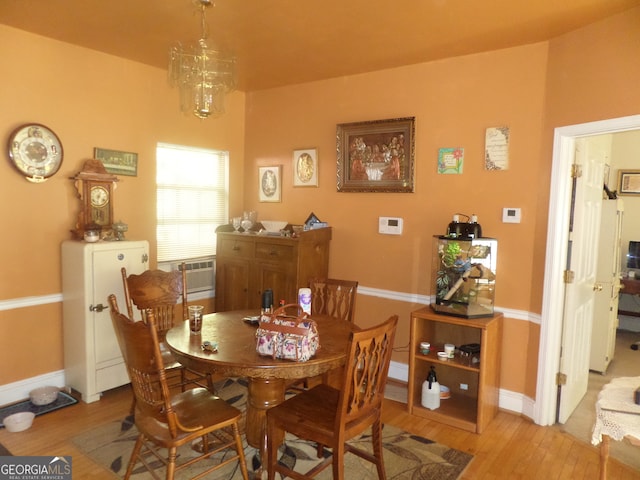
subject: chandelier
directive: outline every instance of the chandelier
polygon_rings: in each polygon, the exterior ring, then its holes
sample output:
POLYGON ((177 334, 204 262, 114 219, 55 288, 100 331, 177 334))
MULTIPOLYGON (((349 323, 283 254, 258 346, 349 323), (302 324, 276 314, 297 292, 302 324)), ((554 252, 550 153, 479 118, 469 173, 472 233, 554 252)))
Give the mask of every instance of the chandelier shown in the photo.
POLYGON ((170 48, 169 55, 170 59, 168 72, 170 87, 179 87, 180 109, 184 114, 192 113, 197 117, 202 119, 223 114, 224 110, 224 96, 234 90, 236 85, 235 64, 235 58, 209 46, 207 42, 206 7, 212 7, 212 0, 192 0, 201 8, 201 38, 195 43, 184 45, 178 44, 170 48))

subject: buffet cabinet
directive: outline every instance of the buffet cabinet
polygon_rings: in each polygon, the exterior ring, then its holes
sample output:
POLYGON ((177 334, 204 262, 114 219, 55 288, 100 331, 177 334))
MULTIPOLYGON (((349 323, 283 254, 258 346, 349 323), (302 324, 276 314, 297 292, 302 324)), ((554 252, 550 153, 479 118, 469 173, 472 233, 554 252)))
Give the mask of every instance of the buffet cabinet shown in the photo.
POLYGON ((121 268, 125 267, 128 274, 139 274, 148 268, 149 248, 147 241, 121 241, 89 243, 82 241, 64 241, 62 247, 63 327, 65 380, 67 384, 81 394, 83 401, 89 403, 100 399, 101 392, 129 383, 128 373, 114 331, 108 305, 108 295, 115 294, 121 311, 126 311, 121 268))
POLYGON ((224 311, 250 309, 260 309, 262 293, 265 289, 272 289, 275 305, 282 299, 287 303, 297 303, 297 292, 300 287, 308 287, 310 279, 315 277, 324 278, 328 277, 328 268, 331 233, 331 227, 300 232, 296 237, 275 236, 251 233, 221 232, 217 234, 216 265, 216 288, 215 293, 216 311, 224 311))
POLYGON ((411 414, 443 423, 475 433, 481 433, 498 412, 502 325, 502 313, 495 313, 492 317, 470 319, 436 313, 429 307, 424 307, 411 313, 408 394, 408 409, 411 414), (421 402, 422 386, 432 366, 434 366, 439 384, 450 388, 450 398, 441 399, 439 408, 432 410, 423 407, 421 402), (462 344, 480 344, 480 353, 476 355, 462 356, 458 349, 462 344), (443 351, 445 342, 456 345, 456 352, 453 359, 441 358, 437 353, 443 351), (421 353, 420 342, 430 342, 431 346, 430 352, 426 354, 421 353))

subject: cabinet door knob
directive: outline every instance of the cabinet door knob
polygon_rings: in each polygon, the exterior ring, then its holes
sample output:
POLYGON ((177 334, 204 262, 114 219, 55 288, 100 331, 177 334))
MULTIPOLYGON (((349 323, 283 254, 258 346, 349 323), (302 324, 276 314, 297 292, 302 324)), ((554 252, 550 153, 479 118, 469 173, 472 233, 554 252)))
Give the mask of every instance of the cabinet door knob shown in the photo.
POLYGON ((241 248, 237 245, 234 245, 232 249, 234 251, 239 251, 240 249, 241 248))

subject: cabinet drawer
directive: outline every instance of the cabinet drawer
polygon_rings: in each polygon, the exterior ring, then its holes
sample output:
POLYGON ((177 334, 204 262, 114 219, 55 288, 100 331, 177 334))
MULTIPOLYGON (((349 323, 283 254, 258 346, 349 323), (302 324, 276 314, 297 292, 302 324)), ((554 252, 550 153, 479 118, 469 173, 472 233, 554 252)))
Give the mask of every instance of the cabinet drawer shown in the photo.
POLYGON ((217 250, 217 255, 231 257, 253 258, 254 254, 254 244, 251 240, 233 239, 222 239, 218 244, 217 250))
POLYGON ((277 261, 293 261, 294 249, 292 245, 272 244, 264 242, 258 242, 256 245, 256 258, 261 259, 277 261))

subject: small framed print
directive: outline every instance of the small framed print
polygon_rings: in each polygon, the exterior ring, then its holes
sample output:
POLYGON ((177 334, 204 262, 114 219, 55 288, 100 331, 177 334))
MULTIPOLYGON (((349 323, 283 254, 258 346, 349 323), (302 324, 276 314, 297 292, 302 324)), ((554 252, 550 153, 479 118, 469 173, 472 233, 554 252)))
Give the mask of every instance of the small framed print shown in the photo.
POLYGON ((112 150, 96 147, 94 149, 94 158, 99 159, 103 164, 108 173, 132 176, 137 176, 138 154, 136 153, 112 150))
POLYGON ((281 202, 281 166, 268 166, 266 167, 259 167, 259 202, 281 202))
POLYGON ((296 187, 318 187, 318 178, 317 149, 303 149, 301 150, 295 150, 293 154, 293 185, 296 187))
POLYGON ((618 189, 618 194, 623 195, 640 195, 640 170, 619 170, 618 189))

